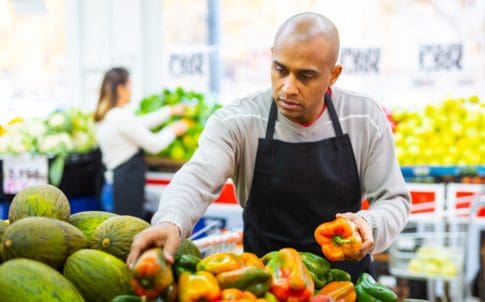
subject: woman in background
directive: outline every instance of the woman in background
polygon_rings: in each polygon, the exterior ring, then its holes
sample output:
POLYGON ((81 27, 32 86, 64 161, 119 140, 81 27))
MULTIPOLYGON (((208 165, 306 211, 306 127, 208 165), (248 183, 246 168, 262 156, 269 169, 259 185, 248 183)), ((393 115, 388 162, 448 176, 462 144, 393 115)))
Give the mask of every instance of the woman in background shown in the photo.
POLYGON ((159 125, 174 115, 183 115, 185 107, 183 105, 167 106, 149 114, 137 116, 125 106, 131 99, 131 86, 128 70, 118 67, 106 72, 101 86, 99 99, 94 118, 96 123, 96 138, 102 153, 102 161, 107 170, 105 174, 105 179, 108 183, 112 181, 113 187, 113 211, 118 214, 134 216, 144 218, 144 192, 146 165, 144 161, 143 150, 152 153, 158 153, 171 144, 177 136, 183 135, 188 130, 188 124, 183 121, 178 121, 170 124, 156 133, 152 133, 149 129, 159 125))

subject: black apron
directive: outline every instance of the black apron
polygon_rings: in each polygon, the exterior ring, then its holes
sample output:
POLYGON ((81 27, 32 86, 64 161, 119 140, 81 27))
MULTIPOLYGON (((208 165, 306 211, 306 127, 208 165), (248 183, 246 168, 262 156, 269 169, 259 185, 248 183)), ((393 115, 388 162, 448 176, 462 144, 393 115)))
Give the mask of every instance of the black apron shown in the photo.
MULTIPOLYGON (((315 142, 291 143, 273 139, 278 108, 273 100, 267 126, 266 137, 259 139, 253 179, 250 195, 243 213, 244 225, 244 250, 262 256, 268 252, 291 246, 299 251, 307 251, 323 256, 321 248, 314 239, 314 230, 319 224, 335 219, 335 213, 352 212, 360 211, 361 203, 360 184, 353 152, 349 136, 343 132, 330 96, 326 93, 325 100, 336 136, 315 142)), ((354 283, 363 271, 375 275, 372 262, 369 255, 358 262, 344 261, 331 263, 332 267, 342 269, 350 273, 354 283)))
POLYGON ((121 215, 130 215, 144 219, 144 204, 145 200, 144 195, 146 165, 144 159, 144 154, 141 150, 128 160, 114 169, 113 172, 114 212, 121 215))

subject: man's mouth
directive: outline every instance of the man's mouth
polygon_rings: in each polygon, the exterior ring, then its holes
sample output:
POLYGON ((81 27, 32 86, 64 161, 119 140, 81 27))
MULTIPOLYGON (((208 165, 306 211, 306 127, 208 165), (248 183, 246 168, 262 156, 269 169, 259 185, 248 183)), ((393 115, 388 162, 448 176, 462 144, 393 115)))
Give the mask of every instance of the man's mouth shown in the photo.
POLYGON ((281 107, 286 110, 292 111, 301 109, 302 106, 300 102, 279 98, 278 100, 280 104, 281 107))

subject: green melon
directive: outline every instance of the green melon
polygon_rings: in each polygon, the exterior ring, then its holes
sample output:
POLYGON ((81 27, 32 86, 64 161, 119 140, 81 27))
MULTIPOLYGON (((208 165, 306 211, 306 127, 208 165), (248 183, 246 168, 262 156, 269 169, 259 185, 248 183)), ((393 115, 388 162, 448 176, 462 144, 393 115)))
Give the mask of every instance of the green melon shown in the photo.
MULTIPOLYGON (((0 242, 1 244, 2 237, 4 233, 9 225, 6 221, 0 220, 0 242)), ((2 253, 2 246, 0 243, 0 264, 1 264, 3 260, 2 253)))
POLYGON ((42 217, 28 217, 20 220, 9 226, 5 232, 1 242, 3 259, 7 260, 15 258, 27 258, 39 261, 49 265, 57 269, 61 269, 67 257, 76 251, 89 245, 83 233, 75 227, 66 222, 50 218, 42 217))
POLYGON ((181 242, 179 246, 176 250, 174 256, 175 259, 178 259, 181 255, 185 255, 186 254, 196 256, 202 259, 202 255, 198 247, 190 240, 186 238, 181 241, 181 242))
POLYGON ((75 285, 86 300, 94 302, 100 301, 111 301, 115 296, 130 294, 132 293, 132 288, 130 283, 131 279, 131 274, 125 263, 119 259, 105 252, 97 250, 84 249, 76 252, 69 256, 64 266, 63 272, 66 278, 70 280, 75 285))
POLYGON ((74 214, 70 216, 70 223, 75 226, 83 232, 89 242, 92 238, 92 234, 99 225, 106 220, 117 215, 113 213, 100 211, 84 211, 86 212, 81 212, 74 214))
POLYGON ((133 240, 134 236, 150 226, 145 220, 131 216, 126 215, 122 216, 117 216, 108 219, 99 225, 94 232, 91 242, 91 247, 97 249, 105 251, 125 261, 129 253, 133 240))
POLYGON ((9 225, 9 224, 2 220, 0 220, 0 241, 1 239, 3 234, 9 225))
POLYGON ((85 301, 74 285, 61 274, 52 268, 42 263, 28 259, 15 259, 6 262, 0 266, 0 301, 5 302, 34 301, 56 301, 63 302, 67 301, 74 302, 81 302, 85 301))
POLYGON ((14 223, 16 221, 25 217, 35 216, 39 216, 53 218, 65 221, 69 221, 70 209, 69 201, 63 192, 55 186, 49 185, 41 185, 29 187, 16 194, 10 206, 8 217, 10 223, 14 223))

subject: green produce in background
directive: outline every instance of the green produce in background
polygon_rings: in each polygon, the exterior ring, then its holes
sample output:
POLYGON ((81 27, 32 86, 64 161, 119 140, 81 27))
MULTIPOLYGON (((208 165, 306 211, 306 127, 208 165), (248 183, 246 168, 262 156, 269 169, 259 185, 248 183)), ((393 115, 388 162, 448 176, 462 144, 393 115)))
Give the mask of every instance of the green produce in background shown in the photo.
POLYGON ((152 129, 153 131, 157 131, 174 121, 182 118, 189 121, 190 127, 186 134, 177 138, 170 146, 156 155, 167 158, 178 161, 186 161, 190 159, 198 146, 198 139, 210 115, 216 110, 222 106, 213 102, 208 101, 206 97, 200 93, 192 91, 187 91, 180 87, 173 90, 166 89, 160 94, 152 95, 144 98, 140 103, 137 114, 142 115, 155 111, 164 106, 182 103, 187 105, 187 109, 183 117, 173 117, 164 123, 152 129))

